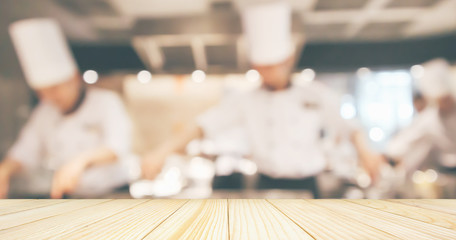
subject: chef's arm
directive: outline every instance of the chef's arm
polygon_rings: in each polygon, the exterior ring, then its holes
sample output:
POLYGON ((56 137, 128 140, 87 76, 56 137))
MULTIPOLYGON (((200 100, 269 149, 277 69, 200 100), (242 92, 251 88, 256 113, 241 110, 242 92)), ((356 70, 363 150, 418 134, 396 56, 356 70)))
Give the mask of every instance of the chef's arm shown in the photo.
POLYGON ((237 126, 243 122, 243 115, 242 107, 244 103, 243 98, 237 94, 234 94, 223 98, 221 102, 201 115, 197 117, 197 119, 182 132, 173 136, 145 156, 142 162, 142 168, 143 176, 147 179, 153 179, 160 171, 167 157, 171 154, 177 152, 182 152, 190 141, 194 139, 202 138, 206 135, 214 135, 233 126, 237 126))
POLYGON ((118 157, 114 150, 109 149, 111 148, 102 147, 92 151, 86 152, 79 155, 73 160, 75 161, 79 161, 80 164, 83 169, 86 169, 94 166, 108 164, 118 161, 118 157))
POLYGON ((362 130, 362 129, 356 121, 343 119, 339 113, 340 107, 340 100, 338 95, 334 93, 330 88, 324 88, 321 93, 324 98, 322 98, 323 108, 322 107, 323 123, 328 129, 333 130, 340 137, 348 137, 351 141, 356 150, 361 163, 361 164, 369 174, 374 181, 378 174, 379 168, 383 161, 383 156, 377 153, 370 148, 362 130))
POLYGON ((5 158, 0 164, 0 175, 2 176, 6 176, 10 177, 16 173, 19 172, 22 167, 22 165, 19 161, 9 157, 5 158))
POLYGON ((354 130, 351 135, 351 140, 356 150, 362 165, 374 181, 377 179, 379 173, 379 169, 382 164, 385 160, 382 155, 374 151, 369 147, 365 137, 361 130, 354 130))
POLYGON ((408 172, 414 170, 424 162, 429 155, 431 151, 435 146, 436 142, 434 138, 431 134, 428 134, 429 129, 431 129, 432 124, 417 124, 420 117, 420 114, 410 126, 402 130, 391 139, 386 146, 385 151, 385 158, 389 164, 396 168, 400 168, 408 172))
POLYGON ((147 179, 153 179, 160 171, 167 157, 173 153, 180 152, 184 152, 186 147, 188 143, 194 139, 202 138, 204 134, 202 128, 195 124, 193 124, 185 129, 183 132, 174 135, 150 152, 145 155, 142 162, 142 167, 143 177, 147 179))
POLYGON ((86 169, 96 166, 101 165, 113 163, 117 161, 118 157, 116 153, 112 150, 106 147, 102 147, 92 151, 86 152, 76 156, 76 157, 61 167, 54 175, 51 190, 51 198, 62 198, 64 194, 68 193, 72 193, 76 188, 82 175, 86 169))
POLYGON ((10 178, 16 173, 19 172, 22 167, 22 165, 19 161, 12 159, 14 158, 7 157, 7 158, 3 160, 0 164, 0 198, 6 198, 8 194, 10 178))

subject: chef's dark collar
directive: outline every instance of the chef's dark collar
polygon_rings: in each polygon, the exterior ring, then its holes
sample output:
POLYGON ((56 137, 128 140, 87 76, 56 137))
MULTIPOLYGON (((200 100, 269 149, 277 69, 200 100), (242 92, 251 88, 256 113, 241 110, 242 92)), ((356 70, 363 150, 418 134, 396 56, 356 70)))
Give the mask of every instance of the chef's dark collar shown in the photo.
POLYGON ((83 85, 82 87, 81 85, 79 92, 78 97, 75 103, 72 108, 68 111, 65 112, 64 115, 69 115, 77 111, 80 107, 84 101, 86 97, 87 92, 87 88, 83 85))
POLYGON ((292 86, 292 84, 291 79, 290 79, 284 89, 277 90, 269 87, 270 86, 268 86, 264 84, 262 84, 262 88, 266 90, 266 91, 273 92, 282 91, 289 90, 292 86))

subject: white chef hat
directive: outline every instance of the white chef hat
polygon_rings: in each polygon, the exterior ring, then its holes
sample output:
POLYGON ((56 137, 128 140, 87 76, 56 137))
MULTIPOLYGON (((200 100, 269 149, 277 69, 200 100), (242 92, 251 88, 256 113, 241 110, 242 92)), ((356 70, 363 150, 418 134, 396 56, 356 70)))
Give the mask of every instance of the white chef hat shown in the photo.
POLYGON ((39 18, 31 19, 21 20, 11 24, 9 29, 12 40, 27 81, 31 87, 36 89, 43 88, 58 84, 67 81, 74 75, 77 70, 76 64, 68 46, 67 42, 59 25, 54 19, 39 18))
POLYGON ((248 6, 243 9, 242 16, 244 32, 248 42, 250 63, 258 65, 271 65, 279 63, 285 60, 294 54, 294 45, 292 41, 291 28, 291 6, 285 1, 275 1, 265 3, 248 6))
POLYGON ((423 68, 423 72, 422 76, 417 79, 418 87, 423 94, 426 98, 434 99, 450 94, 450 80, 451 76, 449 63, 446 60, 438 58, 429 61, 422 64, 423 68))

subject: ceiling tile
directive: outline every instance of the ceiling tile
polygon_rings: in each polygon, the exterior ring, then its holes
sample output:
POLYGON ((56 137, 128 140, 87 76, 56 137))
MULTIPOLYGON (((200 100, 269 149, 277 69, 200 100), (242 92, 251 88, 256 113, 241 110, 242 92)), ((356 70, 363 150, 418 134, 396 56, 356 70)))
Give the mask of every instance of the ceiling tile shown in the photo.
POLYGON ((55 0, 57 4, 78 15, 86 16, 91 15, 97 15, 110 16, 117 15, 117 12, 107 0, 76 0, 78 1, 72 0, 55 0))
POLYGON ((368 0, 318 0, 317 5, 316 3, 315 9, 316 11, 331 10, 352 9, 359 9, 363 8, 366 4, 368 0))
POLYGON ((404 34, 405 28, 412 22, 406 21, 405 22, 383 23, 369 23, 360 31, 356 37, 359 38, 369 40, 379 40, 399 38, 404 34))
POLYGON ((334 24, 307 24, 304 26, 306 39, 310 41, 314 41, 325 40, 325 41, 338 40, 342 38, 346 35, 346 30, 348 26, 348 24, 340 23, 336 23, 334 24))
POLYGON ((441 1, 439 0, 394 0, 389 3, 387 7, 390 8, 409 7, 429 7, 434 5, 439 2, 441 1))
POLYGON ((206 12, 209 8, 207 0, 110 0, 110 1, 118 11, 128 16, 137 17, 149 18, 160 17, 171 17, 191 15, 197 15, 206 12))

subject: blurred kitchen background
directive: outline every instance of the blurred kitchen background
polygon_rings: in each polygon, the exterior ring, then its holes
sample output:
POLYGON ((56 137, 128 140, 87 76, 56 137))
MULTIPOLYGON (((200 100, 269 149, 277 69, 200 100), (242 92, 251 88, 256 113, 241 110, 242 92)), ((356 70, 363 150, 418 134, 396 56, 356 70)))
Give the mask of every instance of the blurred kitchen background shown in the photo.
MULTIPOLYGON (((248 90, 260 83, 257 74, 249 69, 239 13, 239 9, 245 1, 224 0, 0 0, 0 158, 10 147, 38 100, 26 84, 8 33, 8 25, 17 20, 34 17, 51 17, 57 19, 63 28, 86 83, 114 90, 122 96, 135 124, 135 153, 142 154, 182 128, 198 114, 217 103, 221 97, 232 92, 248 90)), ((381 152, 392 135, 409 124, 416 113, 413 106, 414 80, 422 71, 421 63, 437 57, 444 58, 451 63, 456 78, 456 0, 290 0, 293 7, 293 23, 294 41, 299 52, 295 70, 295 78, 297 82, 323 81, 341 95, 340 113, 343 118, 358 121, 364 127, 373 148, 381 152)), ((139 182, 110 196, 123 197, 165 196, 173 197, 307 197, 306 192, 277 190, 259 193, 250 187, 255 179, 256 165, 243 157, 248 147, 238 130, 234 129, 218 139, 190 143, 187 150, 188 156, 173 157, 162 175, 162 187, 148 188, 147 182, 139 182), (190 163, 182 163, 184 157, 190 159, 190 163)), ((403 183, 398 173, 391 170, 389 178, 378 186, 372 187, 366 174, 357 169, 352 149, 348 147, 338 152, 342 162, 337 162, 318 178, 322 197, 431 197, 456 198, 456 165, 443 166, 437 162, 429 168, 419 169, 409 183, 403 183)))

